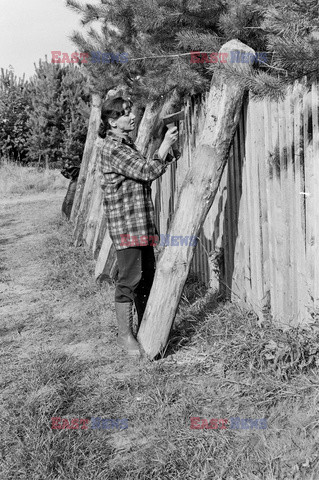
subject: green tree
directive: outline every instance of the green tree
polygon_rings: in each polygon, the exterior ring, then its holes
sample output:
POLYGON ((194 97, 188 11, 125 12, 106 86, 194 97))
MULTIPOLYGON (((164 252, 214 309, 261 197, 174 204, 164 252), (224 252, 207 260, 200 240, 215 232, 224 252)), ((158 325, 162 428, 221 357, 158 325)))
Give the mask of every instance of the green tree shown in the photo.
POLYGON ((31 108, 30 91, 29 83, 23 78, 17 79, 12 70, 9 71, 1 69, 0 84, 0 156, 15 161, 25 162, 27 154, 26 142, 29 130, 27 124, 28 116, 31 108))
POLYGON ((86 38, 82 33, 75 33, 72 40, 84 51, 126 51, 129 55, 129 63, 122 65, 99 65, 89 64, 87 68, 95 88, 101 90, 111 88, 117 83, 123 83, 130 87, 133 94, 143 102, 169 96, 177 93, 181 96, 206 90, 213 71, 218 67, 222 74, 242 84, 258 96, 271 95, 275 96, 282 95, 287 84, 305 75, 313 78, 318 73, 318 8, 316 0, 269 0, 266 4, 260 0, 217 0, 213 2, 209 0, 137 0, 102 0, 100 5, 81 4, 75 0, 67 0, 67 4, 81 14, 83 25, 92 25, 86 38), (221 64, 191 64, 187 52, 194 51, 215 52, 224 43, 235 37, 256 50, 267 53, 267 60, 254 65, 253 72, 244 74, 234 72, 221 64), (100 23, 101 33, 92 27, 96 20, 100 23), (150 59, 154 55, 162 58, 150 59), (142 60, 133 60, 142 57, 142 60))
POLYGON ((61 154, 64 162, 70 162, 74 165, 80 165, 84 149, 86 138, 88 121, 90 114, 90 93, 87 81, 80 69, 75 67, 70 66, 64 70, 64 75, 61 84, 61 98, 64 107, 62 120, 63 130, 63 136, 61 146, 61 154))
POLYGON ((41 60, 36 68, 36 73, 32 80, 31 93, 32 108, 28 120, 29 134, 27 143, 29 156, 32 161, 36 161, 41 165, 57 164, 61 165, 66 161, 71 161, 79 164, 81 160, 86 138, 88 113, 89 95, 86 83, 86 78, 81 72, 79 68, 73 65, 68 65, 64 67, 59 64, 53 64, 41 60))

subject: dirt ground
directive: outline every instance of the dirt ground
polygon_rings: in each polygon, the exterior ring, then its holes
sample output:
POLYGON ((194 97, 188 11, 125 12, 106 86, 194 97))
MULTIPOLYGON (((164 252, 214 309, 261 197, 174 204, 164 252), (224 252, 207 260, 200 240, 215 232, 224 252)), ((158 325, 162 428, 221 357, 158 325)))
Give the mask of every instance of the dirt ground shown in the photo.
MULTIPOLYGON (((50 288, 48 281, 48 271, 52 271, 52 266, 47 261, 54 261, 54 256, 47 258, 45 244, 52 236, 55 223, 60 215, 64 192, 22 196, 3 200, 0 214, 1 228, 0 245, 1 258, 0 262, 0 315, 1 321, 0 330, 12 347, 20 351, 20 355, 25 356, 47 347, 51 348, 55 346, 82 357, 93 355, 97 348, 98 337, 93 348, 92 339, 76 341, 72 336, 72 324, 81 309, 78 298, 71 299, 69 295, 65 296, 62 289, 50 288), (70 320, 68 339, 65 329, 70 320)), ((111 298, 109 304, 105 305, 105 321, 111 321, 112 315, 111 298)))
POLYGON ((31 334, 31 328, 37 314, 50 299, 50 292, 45 292, 41 287, 41 281, 47 270, 39 254, 40 247, 49 231, 48 226, 52 220, 56 218, 57 210, 63 199, 63 192, 51 194, 37 194, 8 198, 1 201, 0 220, 2 225, 0 236, 1 267, 0 288, 1 301, 0 306, 1 328, 7 332, 11 331, 13 335, 20 335, 23 331, 24 339, 31 334))
MULTIPOLYGON (((115 373, 110 359, 115 354, 119 363, 125 365, 125 355, 116 345, 116 324, 113 303, 114 288, 104 284, 99 288, 95 283, 93 271, 94 263, 90 253, 81 248, 72 248, 70 228, 66 222, 60 233, 56 229, 57 222, 61 215, 61 207, 65 192, 37 194, 8 198, 1 202, 0 221, 2 226, 0 240, 0 334, 5 345, 9 347, 4 354, 8 362, 12 363, 12 355, 18 363, 24 358, 31 358, 34 353, 45 350, 57 350, 76 357, 80 360, 97 360, 103 364, 107 361, 109 368, 103 367, 103 377, 109 370, 119 378, 129 375, 126 367, 115 373), (59 241, 65 233, 69 235, 64 254, 68 256, 68 249, 78 257, 74 263, 75 274, 82 278, 82 284, 75 279, 76 292, 73 285, 67 284, 67 271, 64 279, 60 269, 64 259, 54 255, 54 244, 59 245, 57 251, 62 249, 59 241), (81 264, 81 256, 85 256, 86 265, 81 264), (56 268, 57 277, 49 281, 56 268)), ((136 368, 131 365, 130 372, 136 368)))

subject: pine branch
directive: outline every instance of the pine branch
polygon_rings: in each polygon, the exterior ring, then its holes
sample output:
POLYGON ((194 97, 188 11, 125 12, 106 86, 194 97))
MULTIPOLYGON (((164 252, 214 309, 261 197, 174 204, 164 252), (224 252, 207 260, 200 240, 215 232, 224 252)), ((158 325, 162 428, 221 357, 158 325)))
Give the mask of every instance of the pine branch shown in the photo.
POLYGON ((249 90, 255 98, 262 99, 267 97, 276 100, 284 98, 284 97, 288 83, 286 79, 278 76, 276 77, 267 73, 254 70, 250 74, 243 68, 237 67, 235 70, 231 65, 225 64, 217 64, 213 67, 209 67, 217 76, 221 75, 226 80, 235 85, 241 85, 243 89, 249 90))
POLYGON ((73 10, 77 13, 82 13, 84 12, 84 8, 83 4, 82 4, 77 0, 66 0, 66 6, 72 9, 73 10))
POLYGON ((222 40, 217 35, 206 33, 202 33, 192 30, 182 30, 176 34, 177 47, 185 49, 188 48, 192 51, 200 50, 210 52, 216 52, 221 48, 222 40))

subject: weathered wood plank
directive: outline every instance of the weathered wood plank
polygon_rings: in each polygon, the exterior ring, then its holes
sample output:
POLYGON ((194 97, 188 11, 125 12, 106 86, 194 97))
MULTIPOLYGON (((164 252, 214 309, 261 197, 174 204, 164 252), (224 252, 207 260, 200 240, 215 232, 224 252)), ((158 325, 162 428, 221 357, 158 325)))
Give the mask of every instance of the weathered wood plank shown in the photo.
POLYGON ((101 118, 101 109, 102 101, 101 97, 97 94, 92 94, 92 104, 85 147, 81 164, 81 166, 77 183, 77 187, 72 209, 71 213, 70 220, 76 224, 77 222, 77 218, 81 204, 84 191, 84 187, 86 182, 88 168, 92 155, 100 124, 101 118))
POLYGON ((304 162, 302 134, 303 130, 302 103, 302 90, 300 85, 296 82, 293 92, 294 114, 294 181, 295 189, 294 193, 295 197, 295 215, 294 242, 296 246, 296 260, 298 300, 297 311, 297 317, 301 323, 307 317, 306 306, 307 293, 306 286, 306 262, 305 239, 305 203, 304 194, 305 190, 304 179, 304 162))
MULTIPOLYGON (((313 200, 315 208, 315 212, 318 212, 319 200, 319 99, 318 82, 316 79, 312 86, 312 112, 313 134, 313 153, 314 185, 313 200)), ((314 307, 314 311, 318 311, 319 305, 319 218, 318 214, 314 214, 313 222, 314 242, 314 278, 313 289, 314 307)))
POLYGON ((83 193, 80 207, 79 208, 74 227, 74 243, 76 247, 84 243, 84 234, 89 214, 91 207, 92 197, 94 197, 95 188, 100 188, 98 176, 98 170, 99 152, 101 145, 103 141, 101 138, 97 138, 94 143, 91 157, 88 165, 86 179, 85 184, 83 189, 83 193))
POLYGON ((252 172, 252 180, 257 177, 256 186, 255 211, 256 224, 258 229, 257 235, 259 236, 259 245, 257 245, 257 254, 256 261, 258 262, 257 273, 260 277, 258 289, 258 302, 260 310, 259 318, 262 322, 269 312, 270 289, 269 284, 269 241, 268 218, 267 212, 268 208, 266 186, 266 179, 267 173, 266 162, 267 156, 265 146, 265 128, 264 105, 264 101, 260 101, 255 103, 255 114, 253 119, 255 127, 254 131, 255 153, 256 153, 254 165, 252 172))
POLYGON ((286 209, 288 232, 287 242, 288 262, 288 278, 287 282, 289 290, 288 293, 288 307, 287 316, 291 318, 291 323, 296 324, 298 320, 298 290, 297 286, 298 282, 296 255, 297 246, 295 243, 295 237, 294 232, 296 220, 296 202, 293 157, 293 117, 294 113, 293 108, 293 100, 292 93, 289 89, 289 93, 283 103, 283 110, 286 120, 286 150, 287 154, 286 201, 286 209))
POLYGON ((305 201, 305 217, 306 259, 306 276, 307 290, 309 301, 306 300, 307 307, 312 311, 313 307, 314 264, 315 260, 314 235, 314 220, 315 212, 318 207, 314 205, 314 198, 315 194, 314 189, 314 167, 313 148, 312 125, 312 111, 311 107, 312 95, 312 91, 307 89, 303 96, 303 132, 304 166, 305 189, 306 195, 304 195, 305 201))
MULTIPOLYGON (((218 73, 213 78, 209 98, 206 119, 196 150, 195 160, 186 177, 179 196, 174 217, 171 223, 170 231, 176 234, 191 235, 197 236, 216 195, 219 183, 226 163, 230 145, 239 120, 244 92, 241 87, 232 85, 218 73)), ((157 266, 153 285, 138 335, 139 340, 148 357, 153 358, 165 347, 169 333, 178 305, 181 293, 187 277, 193 255, 193 246, 187 245, 176 248, 168 247, 164 249, 157 266)), ((237 40, 233 40, 224 45, 221 50, 229 52, 231 48, 253 53, 251 49, 237 40)), ((236 64, 229 64, 228 68, 238 68, 236 64)), ((251 69, 248 63, 240 68, 251 69)))
POLYGON ((263 315, 262 308, 264 293, 263 260, 263 243, 261 213, 260 203, 261 187, 261 181, 259 173, 259 166, 263 159, 263 129, 262 106, 260 102, 252 102, 251 123, 250 125, 251 135, 252 155, 251 156, 249 181, 251 186, 251 195, 249 199, 252 215, 251 219, 252 225, 251 231, 253 232, 252 239, 254 246, 252 251, 253 277, 253 289, 255 293, 255 308, 260 320, 263 321, 263 315))
POLYGON ((290 256, 289 243, 289 228, 288 221, 289 215, 287 210, 291 207, 288 203, 287 153, 286 130, 286 120, 284 106, 284 102, 281 101, 278 105, 278 146, 279 162, 278 166, 280 181, 280 208, 278 203, 278 209, 280 217, 277 222, 277 239, 279 243, 279 257, 278 257, 281 275, 283 283, 282 300, 283 300, 281 316, 282 320, 288 324, 291 320, 290 286, 289 263, 290 256))
POLYGON ((277 308, 277 297, 276 274, 275 241, 276 243, 274 224, 275 226, 274 213, 273 182, 274 168, 270 161, 272 149, 272 139, 271 124, 273 121, 270 101, 262 103, 264 104, 265 138, 265 157, 264 161, 265 181, 266 192, 267 214, 268 239, 269 283, 269 313, 275 315, 277 308))

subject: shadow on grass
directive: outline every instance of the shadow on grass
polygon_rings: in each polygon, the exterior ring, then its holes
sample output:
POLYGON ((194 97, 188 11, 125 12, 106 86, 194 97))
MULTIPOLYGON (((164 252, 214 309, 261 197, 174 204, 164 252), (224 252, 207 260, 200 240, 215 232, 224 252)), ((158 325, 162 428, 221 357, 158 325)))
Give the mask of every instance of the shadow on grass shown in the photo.
POLYGON ((210 290, 204 283, 200 281, 196 275, 191 274, 185 284, 177 314, 170 334, 167 346, 160 358, 164 358, 175 353, 184 347, 191 343, 193 337, 196 333, 201 324, 203 324, 207 315, 214 313, 219 306, 224 303, 224 297, 217 291, 210 290))

